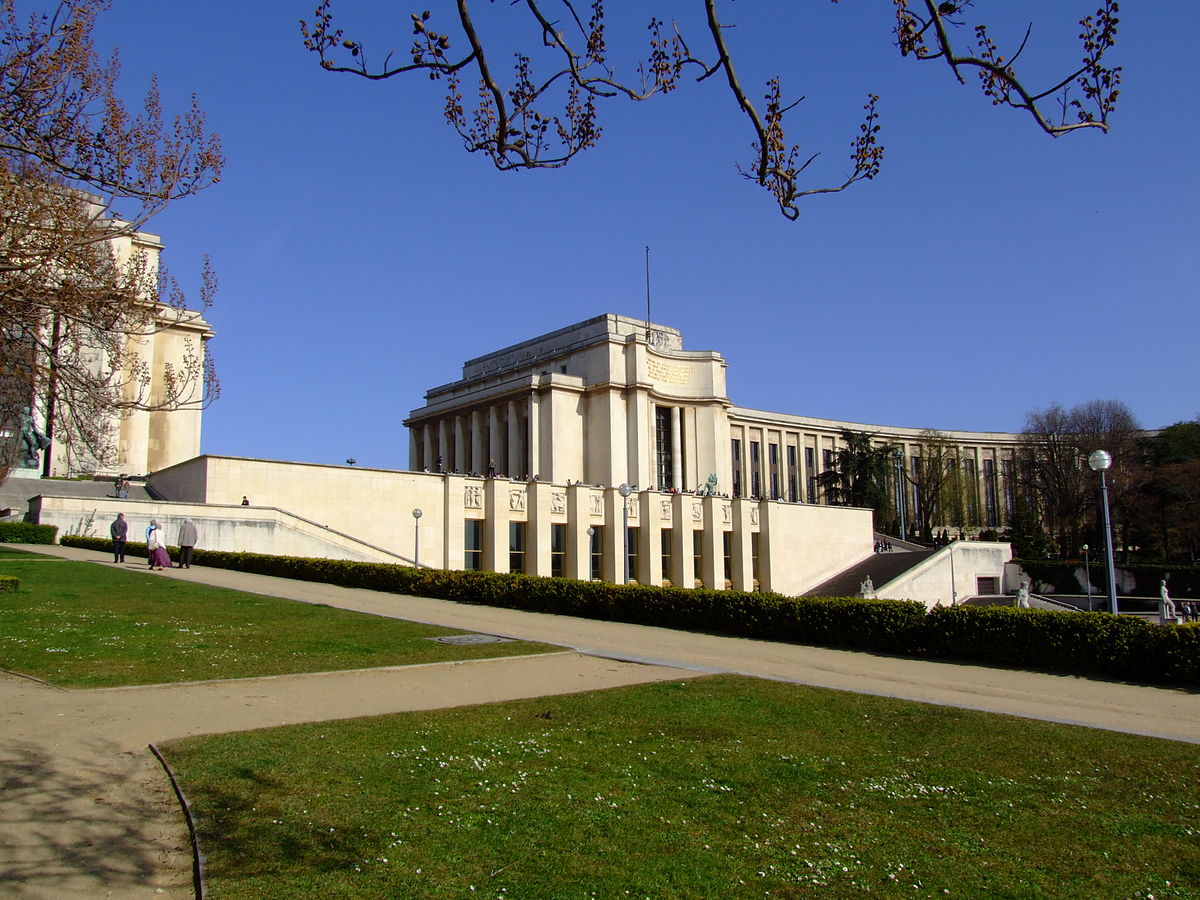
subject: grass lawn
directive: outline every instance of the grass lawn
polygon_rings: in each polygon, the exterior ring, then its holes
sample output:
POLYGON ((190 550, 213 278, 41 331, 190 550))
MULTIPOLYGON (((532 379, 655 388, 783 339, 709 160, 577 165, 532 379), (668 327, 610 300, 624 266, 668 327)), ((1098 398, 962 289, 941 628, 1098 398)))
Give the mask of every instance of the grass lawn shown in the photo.
POLYGON ((212 900, 273 897, 370 898, 741 898, 782 897, 1179 898, 1200 896, 1200 746, 764 681, 722 676, 584 694, 182 740, 164 747, 197 814, 212 900))
POLYGON ((528 654, 559 649, 525 641, 459 646, 438 643, 427 638, 462 633, 447 629, 212 587, 140 571, 25 553, 0 546, 0 573, 20 577, 21 590, 0 596, 0 668, 17 671, 63 686, 100 687, 215 679, 414 664, 528 654))

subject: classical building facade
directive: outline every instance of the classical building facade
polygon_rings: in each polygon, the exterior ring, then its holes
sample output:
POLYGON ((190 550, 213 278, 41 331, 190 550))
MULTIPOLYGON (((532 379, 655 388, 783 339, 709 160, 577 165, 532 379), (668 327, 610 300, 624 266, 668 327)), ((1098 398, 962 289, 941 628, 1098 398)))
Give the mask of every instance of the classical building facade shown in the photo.
MULTIPOLYGON (((792 503, 827 504, 832 500, 819 475, 833 470, 847 430, 871 435, 873 443, 895 448, 890 490, 911 524, 921 512, 922 462, 931 434, 918 428, 879 426, 760 411, 736 406, 726 394, 725 361, 716 351, 685 351, 679 330, 617 315, 604 315, 466 362, 460 380, 429 390, 425 405, 409 414, 411 469, 486 474, 490 471, 516 478, 607 485, 629 484, 660 490, 694 490, 715 480, 717 492, 733 498, 766 499, 792 503)), ((953 448, 953 475, 962 507, 953 511, 957 520, 937 524, 996 529, 1005 526, 1015 506, 1014 456, 1019 436, 1012 433, 937 432, 937 440, 953 448)))
MULTIPOLYGON (((112 412, 103 428, 109 435, 110 454, 99 460, 60 424, 67 419, 64 410, 58 409, 51 424, 45 398, 36 395, 32 404, 36 422, 42 433, 50 436, 51 443, 38 470, 55 477, 88 474, 140 476, 197 456, 200 451, 204 383, 201 376, 188 376, 206 356, 206 345, 215 332, 199 312, 159 304, 154 327, 141 334, 127 335, 125 349, 131 361, 145 364, 141 373, 131 378, 124 372, 126 400, 140 399, 139 407, 112 412), (162 408, 167 390, 178 390, 182 384, 185 394, 162 408), (168 372, 177 377, 174 385, 168 385, 168 372)), ((108 241, 117 263, 144 266, 151 281, 157 274, 163 243, 158 235, 141 232, 120 233, 108 241)), ((103 372, 107 362, 101 351, 84 347, 81 352, 93 354, 91 365, 96 372, 103 372)))
MULTIPOLYGON (((877 549, 872 510, 826 503, 815 480, 848 424, 736 408, 726 395, 725 360, 715 351, 687 351, 677 330, 607 314, 469 361, 460 380, 431 389, 410 418, 410 468, 399 471, 205 455, 153 471, 147 483, 162 502, 38 497, 36 516, 69 529, 75 522, 103 520, 121 509, 135 528, 154 514, 169 529, 186 515, 198 523, 203 548, 407 563, 439 567, 719 589, 769 590, 792 595, 837 588, 867 595, 944 603, 1001 589, 1009 545, 975 540, 912 556, 912 565, 889 565, 887 581, 869 579, 877 549)), ((1002 461, 1011 458, 1011 435, 957 435, 962 459, 1002 461)), ((876 429, 878 438, 905 448, 922 446, 916 429, 876 429)))

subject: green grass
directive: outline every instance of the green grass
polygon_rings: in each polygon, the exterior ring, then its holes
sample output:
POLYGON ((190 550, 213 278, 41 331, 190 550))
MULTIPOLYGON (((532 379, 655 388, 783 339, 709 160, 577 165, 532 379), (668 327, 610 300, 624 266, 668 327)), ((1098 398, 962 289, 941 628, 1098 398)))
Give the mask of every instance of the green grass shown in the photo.
POLYGON ((212 900, 275 897, 368 898, 740 898, 783 897, 1180 898, 1200 895, 1200 748, 1192 745, 777 683, 723 676, 576 695, 182 740, 164 748, 197 815, 212 900))
POLYGON ((0 668, 25 673, 63 686, 100 687, 244 677, 425 663, 519 655, 558 649, 524 641, 461 646, 441 644, 427 638, 462 633, 454 630, 218 588, 144 572, 23 553, 0 547, 0 573, 20 577, 21 590, 0 596, 0 668))

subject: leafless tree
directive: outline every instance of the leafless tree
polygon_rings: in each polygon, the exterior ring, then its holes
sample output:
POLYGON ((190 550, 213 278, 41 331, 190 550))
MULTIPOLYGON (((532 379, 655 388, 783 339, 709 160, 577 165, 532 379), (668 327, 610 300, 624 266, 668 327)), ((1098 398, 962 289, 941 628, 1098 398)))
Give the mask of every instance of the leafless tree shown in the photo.
POLYGON ((1129 473, 1137 458, 1136 446, 1142 430, 1131 410, 1119 401, 1095 400, 1067 409, 1056 403, 1028 414, 1022 436, 1022 461, 1020 477, 1042 514, 1048 532, 1057 543, 1060 555, 1071 557, 1077 552, 1088 515, 1097 502, 1098 478, 1087 466, 1088 455, 1099 448, 1113 455, 1113 468, 1107 477, 1113 509, 1119 510, 1130 484, 1129 473))
MULTIPOLYGON (((447 82, 443 114, 471 153, 484 153, 499 170, 559 167, 597 143, 602 133, 597 105, 612 97, 641 102, 676 89, 685 73, 698 81, 723 80, 752 133, 752 157, 738 171, 771 193, 787 219, 799 217, 798 201, 805 196, 841 191, 878 173, 883 158, 876 93, 866 96, 864 119, 850 145, 850 172, 826 185, 804 186, 801 178, 820 154, 789 142, 784 129, 784 116, 804 99, 785 101, 779 77, 767 81, 761 110, 741 82, 727 38, 730 25, 721 20, 718 0, 692 0, 704 15, 704 50, 695 52, 679 26, 650 13, 648 51, 629 79, 618 75, 608 56, 607 10, 604 0, 511 0, 512 15, 526 15, 527 47, 517 52, 511 79, 504 83, 493 63, 504 51, 477 27, 470 0, 455 0, 456 21, 445 26, 428 11, 412 12, 412 43, 402 59, 389 52, 376 62, 365 43, 335 25, 330 0, 320 0, 312 19, 300 21, 303 42, 325 69, 378 81, 412 73, 447 82), (536 48, 550 61, 543 75, 535 72, 533 57, 536 48), (464 84, 469 77, 477 83, 473 91, 464 84)), ((1031 42, 1032 24, 1012 54, 1005 55, 985 24, 973 20, 974 0, 893 0, 895 43, 902 56, 920 62, 944 62, 961 84, 973 71, 990 102, 1026 112, 1040 129, 1055 137, 1080 129, 1106 130, 1119 94, 1120 68, 1107 65, 1107 57, 1117 38, 1118 0, 1101 0, 1100 9, 1080 20, 1082 55, 1060 76, 1034 88, 1016 68, 1031 42)))
POLYGON ((175 200, 191 195, 217 181, 223 164, 219 140, 205 131, 204 116, 193 98, 190 109, 171 120, 164 117, 157 87, 152 81, 139 113, 130 113, 117 94, 118 57, 101 63, 91 39, 96 18, 108 7, 107 0, 61 0, 48 12, 21 17, 15 0, 0 0, 0 426, 11 436, 23 406, 39 406, 50 431, 56 429, 99 460, 109 455, 112 416, 134 409, 173 409, 182 404, 209 403, 219 390, 214 371, 200 344, 180 363, 152 373, 141 344, 156 331, 204 313, 216 284, 206 262, 199 299, 189 301, 138 236, 145 223, 175 200))

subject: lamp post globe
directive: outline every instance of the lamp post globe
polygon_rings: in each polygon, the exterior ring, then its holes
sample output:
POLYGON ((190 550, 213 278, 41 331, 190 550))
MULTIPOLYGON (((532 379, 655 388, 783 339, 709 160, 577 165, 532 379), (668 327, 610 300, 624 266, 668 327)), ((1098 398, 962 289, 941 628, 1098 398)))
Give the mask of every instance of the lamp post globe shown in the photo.
POLYGON ((1115 571, 1107 487, 1105 472, 1112 466, 1112 455, 1104 450, 1094 450, 1088 457, 1088 465, 1094 471, 1099 472, 1100 477, 1104 523, 1104 534, 1108 588, 1109 609, 1114 615, 1119 613, 1116 594, 1115 571))
POLYGON ((413 508, 412 515, 414 519, 414 563, 418 566, 420 565, 419 556, 419 520, 423 514, 421 508, 413 508))

